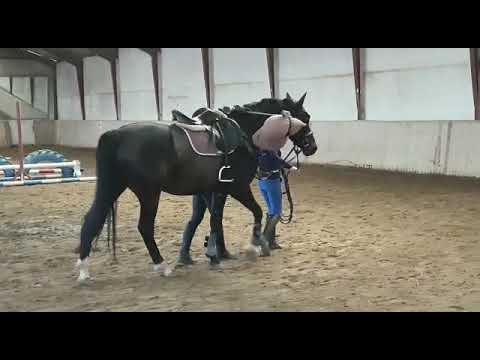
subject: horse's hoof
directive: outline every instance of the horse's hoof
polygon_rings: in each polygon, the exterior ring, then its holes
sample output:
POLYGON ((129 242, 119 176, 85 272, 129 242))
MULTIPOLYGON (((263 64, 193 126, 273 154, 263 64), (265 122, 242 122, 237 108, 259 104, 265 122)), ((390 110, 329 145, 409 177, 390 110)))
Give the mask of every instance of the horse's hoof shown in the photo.
POLYGON ((176 263, 175 266, 175 268, 179 268, 193 266, 196 262, 192 260, 189 256, 189 258, 179 258, 176 263))
POLYGON ((267 242, 266 241, 262 241, 261 245, 261 257, 266 257, 271 256, 271 253, 270 248, 267 242))
POLYGON ((209 265, 209 270, 214 271, 222 271, 223 269, 223 268, 221 264, 222 263, 212 263, 212 261, 209 265))
POLYGON ((214 255, 216 256, 211 256, 207 255, 207 257, 210 261, 211 266, 212 265, 216 264, 220 264, 220 260, 218 256, 214 255))
POLYGON ((270 250, 278 250, 283 248, 276 242, 274 242, 269 245, 270 250))
POLYGON ((84 274, 80 273, 77 279, 77 282, 80 283, 85 283, 89 280, 92 280, 92 277, 88 274, 84 274))
POLYGON ((258 256, 258 251, 256 246, 250 245, 246 250, 246 258, 250 261, 256 261, 258 256))
POLYGON ((75 265, 75 270, 77 270, 79 271, 79 275, 77 279, 78 282, 83 282, 86 280, 90 279, 90 276, 88 268, 87 258, 83 259, 85 260, 78 259, 75 265))
POLYGON ((184 265, 194 265, 195 263, 195 262, 191 257, 190 255, 180 255, 180 256, 177 261, 177 264, 184 265))
POLYGON ((238 259, 238 257, 234 255, 227 251, 224 251, 219 257, 221 261, 236 260, 238 259))
POLYGON ((159 264, 155 264, 153 267, 153 271, 157 273, 159 273, 163 276, 167 277, 171 275, 173 271, 165 262, 163 262, 159 264))

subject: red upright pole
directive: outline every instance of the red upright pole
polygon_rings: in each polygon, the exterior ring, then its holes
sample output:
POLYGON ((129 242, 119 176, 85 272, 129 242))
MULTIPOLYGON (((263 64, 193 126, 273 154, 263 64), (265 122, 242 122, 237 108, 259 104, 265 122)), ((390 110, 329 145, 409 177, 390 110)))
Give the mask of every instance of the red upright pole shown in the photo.
POLYGON ((23 181, 24 179, 24 151, 23 147, 22 130, 20 114, 20 103, 18 102, 16 103, 17 117, 17 122, 18 142, 19 147, 20 167, 20 180, 23 181))

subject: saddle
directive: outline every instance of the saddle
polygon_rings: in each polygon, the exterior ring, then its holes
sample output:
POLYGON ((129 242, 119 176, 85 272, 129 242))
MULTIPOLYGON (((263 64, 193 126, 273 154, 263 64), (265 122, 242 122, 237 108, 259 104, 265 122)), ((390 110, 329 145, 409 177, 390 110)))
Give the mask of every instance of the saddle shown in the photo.
POLYGON ((229 118, 221 112, 208 109, 194 119, 176 110, 172 111, 174 125, 183 130, 187 137, 193 151, 200 156, 204 156, 223 157, 223 165, 220 170, 218 178, 220 182, 233 182, 233 179, 222 179, 222 172, 226 169, 232 168, 228 163, 228 155, 232 154, 240 145, 248 145, 245 140, 246 136, 239 126, 234 120, 229 118))
POLYGON ((177 110, 173 110, 172 112, 173 120, 181 124, 192 125, 202 125, 202 121, 201 120, 192 118, 184 114, 177 110))

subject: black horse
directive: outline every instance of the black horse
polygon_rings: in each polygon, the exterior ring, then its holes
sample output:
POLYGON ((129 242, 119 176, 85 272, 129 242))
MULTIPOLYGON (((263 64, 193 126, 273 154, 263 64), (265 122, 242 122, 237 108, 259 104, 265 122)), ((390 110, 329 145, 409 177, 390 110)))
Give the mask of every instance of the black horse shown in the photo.
MULTIPOLYGON (((81 231, 80 253, 77 265, 80 271, 79 281, 89 277, 86 261, 90 253, 92 241, 102 229, 109 210, 120 195, 128 188, 137 196, 141 206, 138 227, 153 262, 155 271, 168 271, 154 239, 154 224, 162 191, 175 195, 190 195, 207 192, 229 194, 251 211, 254 217, 253 233, 249 250, 255 253, 258 246, 262 246, 262 251, 267 252, 268 247, 261 234, 262 210, 256 201, 250 189, 250 184, 254 178, 257 167, 256 154, 249 150, 253 148, 251 137, 263 124, 270 114, 278 114, 285 110, 308 125, 289 138, 307 156, 313 155, 317 149, 313 134, 309 126, 310 115, 306 112, 303 106, 306 94, 298 101, 294 101, 288 93, 285 99, 267 98, 257 102, 235 107, 229 112, 228 117, 235 120, 249 141, 248 146, 240 146, 227 157, 231 167, 227 172, 233 182, 219 182, 219 173, 224 164, 223 156, 202 156, 192 149, 189 139, 183 129, 173 123, 168 125, 159 123, 134 123, 105 133, 100 137, 97 148, 97 181, 94 201, 85 218, 81 231)), ((222 218, 211 217, 210 224, 212 233, 218 233, 222 225, 222 218)))

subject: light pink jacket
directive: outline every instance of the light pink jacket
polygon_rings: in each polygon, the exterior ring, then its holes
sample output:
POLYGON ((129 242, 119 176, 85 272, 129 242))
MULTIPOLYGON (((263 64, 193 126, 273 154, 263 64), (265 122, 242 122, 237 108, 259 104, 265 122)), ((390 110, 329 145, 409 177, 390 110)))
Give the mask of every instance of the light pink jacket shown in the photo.
POLYGON ((253 143, 262 150, 279 151, 286 143, 289 136, 294 135, 306 125, 301 120, 291 117, 289 112, 285 111, 282 115, 274 115, 268 118, 263 125, 252 137, 253 143), (289 133, 289 117, 291 120, 291 127, 289 133))

